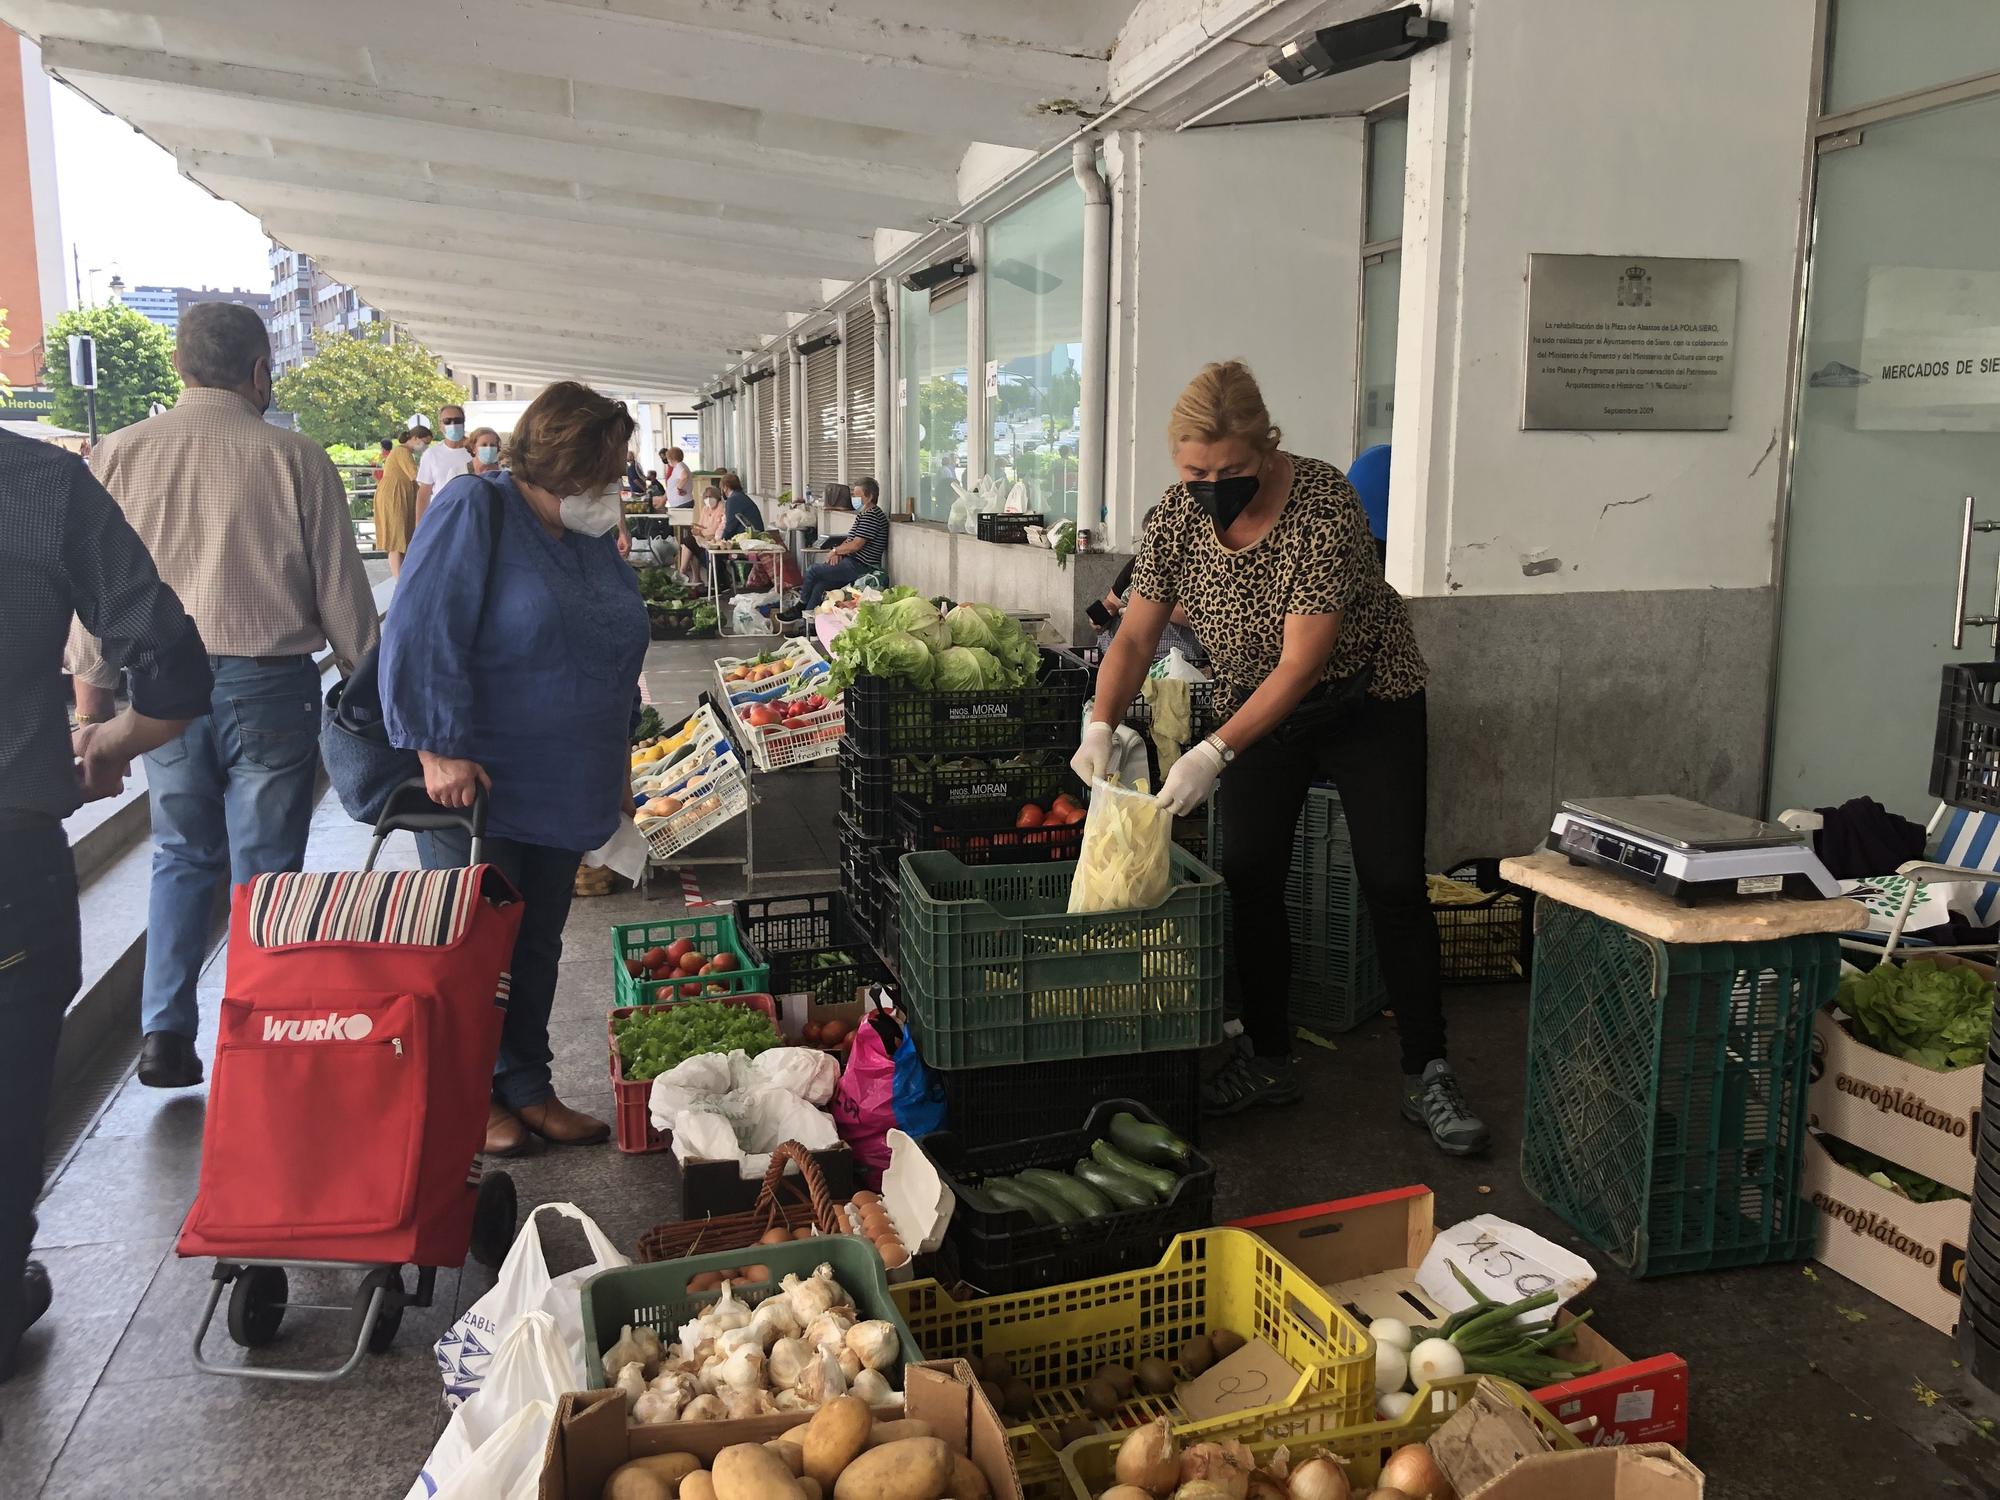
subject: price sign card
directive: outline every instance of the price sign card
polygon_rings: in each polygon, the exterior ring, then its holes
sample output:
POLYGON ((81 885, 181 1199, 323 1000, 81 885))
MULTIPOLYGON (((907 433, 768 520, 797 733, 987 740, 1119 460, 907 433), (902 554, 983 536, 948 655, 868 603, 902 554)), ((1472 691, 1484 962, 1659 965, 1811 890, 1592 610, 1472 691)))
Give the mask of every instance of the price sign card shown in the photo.
POLYGON ((1450 1312, 1473 1305, 1474 1299, 1450 1272, 1448 1260, 1489 1299, 1505 1304, 1554 1289, 1560 1306, 1589 1287, 1596 1277, 1587 1261, 1526 1228, 1496 1216, 1481 1215, 1439 1231, 1416 1276, 1423 1293, 1450 1312))

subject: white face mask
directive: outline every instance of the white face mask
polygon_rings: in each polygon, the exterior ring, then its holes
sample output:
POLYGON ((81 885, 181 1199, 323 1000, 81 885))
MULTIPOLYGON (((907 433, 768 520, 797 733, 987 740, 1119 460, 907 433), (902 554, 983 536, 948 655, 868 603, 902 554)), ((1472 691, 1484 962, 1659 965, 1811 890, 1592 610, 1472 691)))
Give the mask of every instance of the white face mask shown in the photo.
POLYGON ((560 521, 567 529, 592 537, 605 535, 616 527, 622 511, 619 483, 615 480, 597 491, 563 497, 560 504, 560 521))

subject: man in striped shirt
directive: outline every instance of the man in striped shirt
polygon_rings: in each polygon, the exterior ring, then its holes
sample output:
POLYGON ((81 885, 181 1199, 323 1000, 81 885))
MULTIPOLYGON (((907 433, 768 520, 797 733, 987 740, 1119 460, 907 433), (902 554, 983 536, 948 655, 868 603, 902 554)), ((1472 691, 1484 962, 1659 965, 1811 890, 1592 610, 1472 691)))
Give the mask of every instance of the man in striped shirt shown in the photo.
POLYGON ((783 620, 796 620, 817 607, 826 593, 881 567, 886 556, 889 532, 888 519, 879 504, 879 486, 873 478, 863 477, 853 486, 854 500, 859 510, 849 537, 829 551, 825 560, 806 569, 797 606, 780 613, 783 620))

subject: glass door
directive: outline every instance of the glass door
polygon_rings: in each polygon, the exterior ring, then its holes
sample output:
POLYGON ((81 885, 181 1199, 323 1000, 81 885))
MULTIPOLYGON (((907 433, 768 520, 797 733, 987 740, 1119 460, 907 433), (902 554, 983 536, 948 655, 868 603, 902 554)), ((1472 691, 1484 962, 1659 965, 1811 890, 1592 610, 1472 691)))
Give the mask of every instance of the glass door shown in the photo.
MULTIPOLYGON (((2000 98, 1988 97, 1876 124, 1824 141, 1820 154, 1785 549, 1769 810, 1830 805, 1868 795, 1922 823, 1936 804, 1927 792, 1941 664, 1989 656, 1991 632, 1968 631, 1963 649, 1950 645, 1963 501, 1973 495, 1980 518, 2000 521, 2000 98)), ((1973 536, 1967 612, 1993 613, 2000 537, 1973 536)))

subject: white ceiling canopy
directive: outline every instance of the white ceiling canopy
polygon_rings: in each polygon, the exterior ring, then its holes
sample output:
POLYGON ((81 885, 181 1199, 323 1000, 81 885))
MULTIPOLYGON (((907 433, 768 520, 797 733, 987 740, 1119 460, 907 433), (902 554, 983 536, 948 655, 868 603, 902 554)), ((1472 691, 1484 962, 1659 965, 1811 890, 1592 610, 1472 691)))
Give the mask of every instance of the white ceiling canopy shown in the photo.
POLYGON ((1184 98, 1241 86, 1304 17, 1379 9, 1386 0, 960 0, 93 0, 0 0, 0 18, 38 41, 48 70, 173 153, 184 175, 250 211, 276 240, 313 258, 462 371, 528 383, 569 375, 651 391, 688 391, 874 267, 877 229, 923 231, 957 212, 960 165, 976 144, 1042 152, 1116 104, 1126 125, 1144 123, 1132 95, 1179 68, 1184 98))

